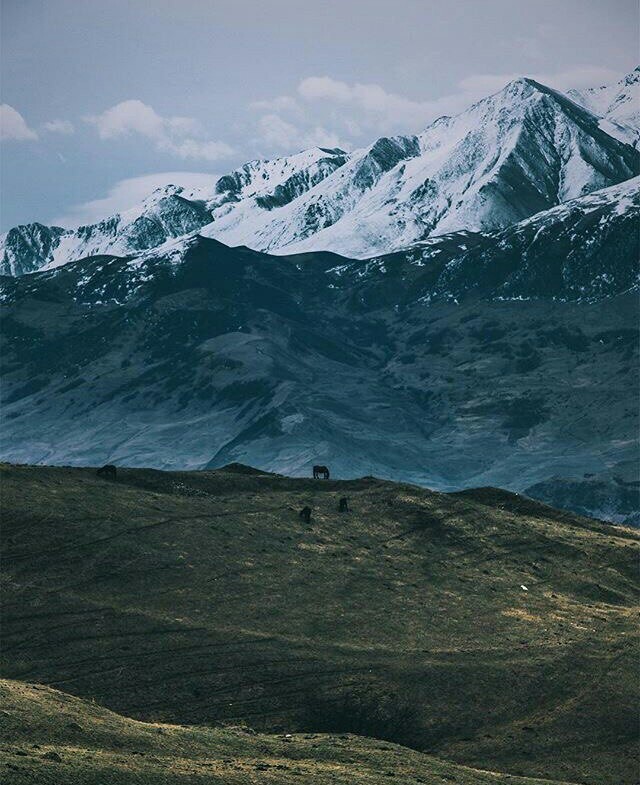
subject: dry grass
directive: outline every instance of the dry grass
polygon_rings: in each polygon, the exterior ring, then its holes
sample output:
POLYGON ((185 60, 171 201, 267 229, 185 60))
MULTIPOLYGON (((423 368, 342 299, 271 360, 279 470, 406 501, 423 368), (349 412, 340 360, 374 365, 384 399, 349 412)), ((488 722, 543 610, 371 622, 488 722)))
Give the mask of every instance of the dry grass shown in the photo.
POLYGON ((393 740, 465 765, 515 774, 602 785, 634 783, 637 770, 633 755, 637 724, 637 533, 557 511, 494 489, 448 495, 369 478, 350 482, 298 480, 236 470, 182 473, 122 469, 116 483, 97 479, 91 469, 1 466, 4 515, 4 674, 10 678, 46 684, 146 721, 204 724, 246 723, 262 731, 309 731, 310 707, 356 695, 373 706, 381 695, 408 696, 416 718, 409 738, 403 730, 393 740), (314 509, 311 525, 302 524, 296 513, 306 503, 314 509), (336 504, 346 494, 354 512, 340 516, 336 504))

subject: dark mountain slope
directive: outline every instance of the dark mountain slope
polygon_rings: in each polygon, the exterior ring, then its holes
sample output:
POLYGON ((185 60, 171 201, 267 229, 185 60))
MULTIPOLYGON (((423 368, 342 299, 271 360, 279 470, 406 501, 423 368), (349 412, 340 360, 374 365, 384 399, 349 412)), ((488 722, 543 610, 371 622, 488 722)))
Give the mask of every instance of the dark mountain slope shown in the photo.
MULTIPOLYGON (((489 484, 522 490, 559 476, 581 482, 584 475, 620 474, 626 482, 637 459, 637 333, 629 326, 637 322, 636 276, 638 199, 636 180, 557 207, 495 235, 460 233, 440 237, 388 256, 358 262, 326 253, 277 258, 197 237, 131 258, 93 257, 47 272, 3 281, 3 456, 20 462, 141 464, 162 467, 218 466, 239 461, 272 470, 306 474, 314 462, 329 463, 340 476, 376 473, 446 489, 489 484)), ((636 511, 618 509, 586 508, 620 520, 636 511)))
POLYGON ((217 466, 239 461, 272 470, 306 474, 314 462, 328 463, 343 477, 374 473, 446 489, 489 484, 521 490, 558 476, 579 479, 637 461, 637 355, 635 271, 637 252, 638 183, 632 182, 566 204, 495 235, 458 233, 431 240, 398 253, 359 262, 328 254, 273 257, 198 237, 132 258, 93 257, 51 271, 3 281, 3 456, 19 462, 139 464, 170 468, 217 466))

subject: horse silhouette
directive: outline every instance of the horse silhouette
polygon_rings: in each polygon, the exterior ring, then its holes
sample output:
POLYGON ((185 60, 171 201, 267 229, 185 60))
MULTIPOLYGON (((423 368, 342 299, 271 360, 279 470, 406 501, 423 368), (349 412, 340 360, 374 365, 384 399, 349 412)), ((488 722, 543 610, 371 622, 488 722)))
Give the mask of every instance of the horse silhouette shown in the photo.
POLYGON ((313 465, 313 478, 316 479, 322 478, 328 480, 330 477, 330 473, 328 467, 321 465, 313 465))
POLYGON ((96 474, 98 476, 116 480, 117 472, 116 465, 108 464, 97 469, 96 474))
POLYGON ((310 524, 311 516, 312 511, 310 507, 306 506, 299 512, 299 516, 306 524, 310 524))

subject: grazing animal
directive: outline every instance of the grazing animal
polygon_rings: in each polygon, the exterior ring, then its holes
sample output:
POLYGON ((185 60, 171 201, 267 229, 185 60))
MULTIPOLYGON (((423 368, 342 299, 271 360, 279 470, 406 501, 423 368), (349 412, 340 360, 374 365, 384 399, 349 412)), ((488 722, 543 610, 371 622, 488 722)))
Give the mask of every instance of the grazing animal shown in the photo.
POLYGON ((299 516, 306 524, 310 524, 311 516, 312 511, 310 507, 306 506, 301 509, 299 516))
POLYGON ((96 474, 97 476, 111 479, 115 480, 117 475, 117 470, 115 465, 110 464, 97 468, 96 474))
POLYGON ((321 465, 314 465, 313 468, 313 479, 319 479, 322 475, 322 478, 328 480, 330 477, 330 473, 328 467, 321 465))
POLYGON ((345 512, 349 512, 348 502, 348 498, 346 497, 342 497, 339 501, 339 512, 343 513, 345 512))

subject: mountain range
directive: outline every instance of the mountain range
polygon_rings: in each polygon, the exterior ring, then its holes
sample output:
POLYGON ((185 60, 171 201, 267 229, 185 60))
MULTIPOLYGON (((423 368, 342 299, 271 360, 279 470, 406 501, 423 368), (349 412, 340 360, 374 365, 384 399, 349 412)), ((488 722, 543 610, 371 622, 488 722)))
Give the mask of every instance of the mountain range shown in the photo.
POLYGON ((376 474, 447 490, 474 485, 498 485, 609 520, 633 522, 640 513, 637 477, 637 274, 640 183, 632 120, 620 95, 638 88, 632 73, 600 114, 531 79, 518 79, 455 118, 440 118, 421 134, 383 139, 358 152, 316 148, 281 160, 253 162, 220 179, 212 193, 163 187, 135 208, 94 225, 71 230, 34 224, 10 230, 3 238, 3 457, 13 462, 142 465, 170 468, 201 468, 241 462, 288 474, 306 474, 314 462, 328 463, 340 477, 376 474))
POLYGON ((0 238, 0 274, 15 275, 50 268, 90 255, 134 253, 196 231, 230 245, 246 245, 257 250, 281 253, 327 250, 359 258, 384 253, 433 236, 461 230, 494 231, 588 192, 624 181, 639 172, 640 158, 635 146, 639 124, 637 115, 638 69, 615 86, 571 95, 574 100, 533 80, 520 78, 455 117, 441 117, 419 135, 384 137, 365 148, 348 153, 339 149, 314 148, 288 157, 267 161, 253 161, 219 179, 212 193, 204 189, 188 191, 171 185, 158 189, 138 206, 92 225, 71 230, 36 223, 14 228, 0 238))

